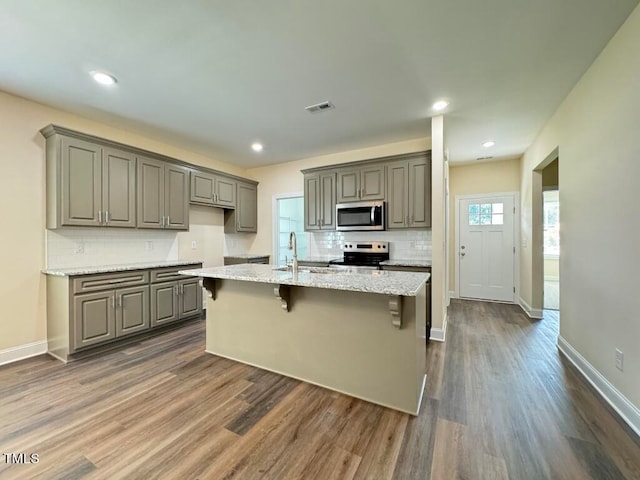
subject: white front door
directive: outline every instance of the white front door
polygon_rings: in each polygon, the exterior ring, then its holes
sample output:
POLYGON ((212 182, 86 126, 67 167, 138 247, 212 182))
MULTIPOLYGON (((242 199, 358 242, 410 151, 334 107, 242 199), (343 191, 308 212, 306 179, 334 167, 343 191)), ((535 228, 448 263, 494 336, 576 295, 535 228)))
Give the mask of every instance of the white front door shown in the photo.
POLYGON ((459 279, 460 297, 501 301, 514 301, 514 260, 515 256, 514 241, 514 195, 500 195, 498 196, 481 196, 474 198, 459 199, 459 243, 458 247, 459 263, 459 279))

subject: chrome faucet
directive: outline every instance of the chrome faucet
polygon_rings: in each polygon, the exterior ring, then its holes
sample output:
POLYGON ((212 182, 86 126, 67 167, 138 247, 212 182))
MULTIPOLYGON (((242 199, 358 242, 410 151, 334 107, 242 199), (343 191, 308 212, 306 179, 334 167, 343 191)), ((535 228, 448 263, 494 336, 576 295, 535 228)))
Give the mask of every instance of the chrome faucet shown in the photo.
POLYGON ((297 245, 295 232, 290 232, 289 239, 288 249, 293 250, 292 261, 292 269, 293 273, 297 273, 298 271, 297 249, 297 245))

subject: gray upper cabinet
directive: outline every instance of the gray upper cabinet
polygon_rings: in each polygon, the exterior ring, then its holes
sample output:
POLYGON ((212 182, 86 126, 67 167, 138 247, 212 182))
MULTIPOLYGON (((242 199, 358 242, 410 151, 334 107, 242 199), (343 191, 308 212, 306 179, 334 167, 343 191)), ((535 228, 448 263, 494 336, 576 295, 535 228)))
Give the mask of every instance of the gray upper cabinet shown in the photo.
POLYGON ((136 160, 134 155, 110 148, 102 148, 102 204, 104 212, 104 221, 107 226, 124 227, 136 227, 136 160))
POLYGON ((138 157, 137 176, 137 228, 160 228, 180 230, 188 230, 189 170, 185 167, 153 159, 138 157))
POLYGON ((102 147, 94 143, 70 137, 61 137, 50 140, 56 146, 48 148, 47 171, 48 204, 47 209, 47 228, 55 228, 66 226, 105 226, 136 227, 135 208, 135 157, 129 153, 111 148, 102 147))
POLYGON ((237 182, 237 204, 235 210, 225 210, 225 222, 224 229, 225 233, 237 233, 241 232, 248 233, 257 233, 257 185, 243 182, 237 182))
POLYGON ((387 163, 387 192, 386 196, 387 204, 387 229, 426 228, 431 225, 430 164, 430 159, 423 155, 408 159, 387 163))
POLYGON ((217 206, 224 208, 236 208, 236 180, 227 177, 206 172, 196 171, 191 171, 191 178, 190 202, 206 205, 217 206))
POLYGON ((305 230, 330 230, 335 229, 335 218, 336 190, 335 186, 336 176, 335 172, 327 172, 307 174, 304 175, 304 224, 305 230))
POLYGON ((365 166, 338 170, 337 175, 337 203, 343 203, 368 200, 383 200, 385 196, 385 169, 383 164, 375 164, 365 166))

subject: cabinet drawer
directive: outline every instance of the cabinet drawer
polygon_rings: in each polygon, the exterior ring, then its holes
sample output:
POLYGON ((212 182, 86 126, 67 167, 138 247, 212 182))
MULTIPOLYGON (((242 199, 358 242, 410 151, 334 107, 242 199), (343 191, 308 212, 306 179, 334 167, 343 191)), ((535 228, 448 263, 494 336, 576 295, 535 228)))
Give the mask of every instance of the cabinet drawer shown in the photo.
POLYGON ((81 293, 98 291, 108 289, 112 289, 147 284, 149 281, 149 272, 146 270, 135 270, 137 271, 121 272, 106 274, 81 276, 73 279, 73 289, 74 293, 81 293))
POLYGON ((265 257, 254 258, 250 258, 248 261, 248 263, 255 264, 268 264, 269 262, 269 256, 265 256, 265 257))
POLYGON ((178 273, 181 270, 186 270, 198 268, 202 268, 202 264, 194 264, 192 265, 185 265, 179 266, 154 269, 150 271, 151 283, 168 282, 192 277, 183 276, 178 273))

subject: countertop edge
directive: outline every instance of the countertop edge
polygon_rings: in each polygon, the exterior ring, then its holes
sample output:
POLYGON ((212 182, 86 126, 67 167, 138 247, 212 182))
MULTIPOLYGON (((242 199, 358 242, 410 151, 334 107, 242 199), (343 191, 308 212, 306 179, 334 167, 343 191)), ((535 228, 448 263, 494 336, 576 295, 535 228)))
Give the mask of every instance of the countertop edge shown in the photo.
POLYGON ((62 277, 88 275, 103 273, 111 273, 125 271, 139 270, 170 267, 196 265, 205 263, 202 261, 170 261, 166 262, 154 262, 135 264, 107 265, 103 266, 89 267, 56 268, 42 269, 41 273, 45 275, 62 277))

